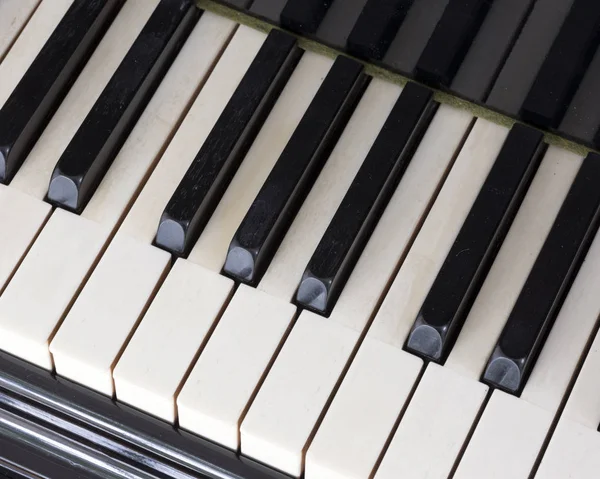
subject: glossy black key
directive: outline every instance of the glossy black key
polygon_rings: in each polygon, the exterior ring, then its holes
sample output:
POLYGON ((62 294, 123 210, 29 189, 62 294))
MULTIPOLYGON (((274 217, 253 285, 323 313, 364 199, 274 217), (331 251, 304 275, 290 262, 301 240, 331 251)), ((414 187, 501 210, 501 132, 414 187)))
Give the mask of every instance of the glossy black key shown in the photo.
POLYGON ((57 26, 0 111, 0 181, 8 183, 17 171, 81 70, 93 52, 97 44, 121 7, 123 0, 75 0, 57 26))
POLYGON ((314 34, 334 0, 288 0, 280 15, 280 22, 282 26, 288 29, 301 34, 314 34))
POLYGON ((431 93, 428 89, 410 82, 403 90, 335 214, 307 266, 296 294, 296 301, 300 306, 325 315, 329 315, 345 283, 410 161, 417 146, 430 121, 436 105, 431 99, 431 93))
POLYGON ((79 213, 85 206, 111 164, 125 140, 200 17, 201 11, 195 7, 193 0, 161 0, 96 102, 61 156, 52 174, 47 196, 51 203, 79 213))
POLYGON ((521 108, 522 119, 543 127, 556 127, 562 118, 579 84, 597 49, 600 39, 600 2, 593 0, 575 0, 560 30, 551 47, 521 108))
POLYGON ((429 291, 413 326, 406 345, 407 350, 425 358, 439 362, 444 361, 459 332, 518 210, 545 150, 542 133, 518 124, 512 128, 469 213, 429 291))
POLYGON ((386 53, 414 0, 368 0, 357 20, 347 40, 346 48, 351 55, 370 60, 381 60, 386 53))
POLYGON ((167 205, 161 217, 155 239, 155 244, 176 255, 186 256, 202 230, 251 145, 288 79, 291 75, 301 55, 293 36, 277 30, 272 30, 253 61, 167 205))
POLYGON ((597 230, 600 205, 600 155, 590 153, 583 163, 569 191, 546 240, 531 270, 488 362, 482 380, 493 387, 499 388, 511 393, 520 393, 551 328, 597 230))
POLYGON ((483 22, 493 0, 450 0, 443 14, 417 63, 415 70, 416 77, 433 85, 448 85, 452 80, 468 51, 472 41, 483 22))
POLYGON ((257 284, 319 173, 345 126, 364 90, 368 77, 362 73, 362 65, 356 61, 340 56, 336 60, 261 189, 238 228, 230 245, 223 272, 239 281, 253 285, 257 284))

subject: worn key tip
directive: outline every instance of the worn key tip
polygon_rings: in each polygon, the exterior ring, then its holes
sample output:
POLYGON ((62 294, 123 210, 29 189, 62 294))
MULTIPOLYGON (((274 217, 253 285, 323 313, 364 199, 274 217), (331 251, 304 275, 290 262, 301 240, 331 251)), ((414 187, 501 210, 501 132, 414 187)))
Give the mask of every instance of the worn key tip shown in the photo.
POLYGON ((307 308, 324 314, 327 308, 328 296, 328 287, 322 280, 306 273, 299 286, 296 296, 296 301, 307 308))
POLYGON ((440 360, 442 353, 443 339, 439 331, 435 328, 427 324, 418 324, 413 329, 408 339, 406 347, 409 351, 432 360, 436 361, 440 360))
POLYGON ((224 272, 227 274, 244 282, 250 282, 253 280, 255 269, 255 265, 254 258, 251 252, 244 248, 239 246, 231 246, 228 252, 224 267, 224 272))
POLYGON ((70 177, 60 174, 55 174, 50 182, 47 195, 49 201, 71 210, 77 210, 79 203, 79 188, 75 181, 70 177))
POLYGON ((182 255, 185 249, 186 232, 182 224, 171 218, 167 217, 162 217, 155 238, 155 244, 160 247, 172 253, 182 255))
POLYGON ((519 367, 515 361, 504 356, 494 355, 488 364, 482 379, 491 385, 515 394, 520 389, 522 373, 519 367))
POLYGON ((7 147, 0 147, 0 182, 5 182, 6 178, 7 164, 7 160, 9 152, 9 148, 7 147))

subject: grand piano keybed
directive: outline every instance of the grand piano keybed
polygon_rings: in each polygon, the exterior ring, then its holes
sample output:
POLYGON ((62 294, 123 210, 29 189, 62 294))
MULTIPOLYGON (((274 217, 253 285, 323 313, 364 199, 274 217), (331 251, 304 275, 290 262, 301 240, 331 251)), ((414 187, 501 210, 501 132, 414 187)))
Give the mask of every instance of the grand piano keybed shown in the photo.
POLYGON ((428 477, 463 479, 490 477, 551 479, 596 477, 600 462, 600 320, 600 155, 600 4, 595 0, 217 0, 31 0, 0 0, 0 475, 17 478, 105 478, 310 479, 428 477))

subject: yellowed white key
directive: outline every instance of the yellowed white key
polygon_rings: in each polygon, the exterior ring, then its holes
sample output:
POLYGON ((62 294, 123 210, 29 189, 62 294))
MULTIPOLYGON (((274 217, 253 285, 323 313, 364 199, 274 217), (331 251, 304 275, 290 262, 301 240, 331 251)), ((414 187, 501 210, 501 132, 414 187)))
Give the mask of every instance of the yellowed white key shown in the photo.
MULTIPOLYGON (((232 283, 219 275, 226 256, 229 241, 297 126, 333 63, 331 59, 312 53, 305 53, 291 76, 223 197, 188 258, 185 262, 195 265, 171 280, 182 283, 190 282, 198 285, 209 308, 214 312, 206 317, 206 327, 202 330, 207 333, 230 294, 232 283), (211 294, 214 288, 218 289, 218 294, 211 294)), ((195 314, 171 292, 160 290, 158 297, 163 305, 169 304, 176 316, 183 318, 177 333, 182 339, 173 336, 168 343, 164 341, 166 331, 171 329, 170 323, 163 317, 153 314, 153 304, 141 325, 142 335, 134 334, 131 343, 132 348, 127 348, 114 373, 118 397, 165 419, 174 420, 176 394, 193 358, 204 343, 206 335, 195 335, 196 342, 186 342, 183 338, 188 337, 195 328, 195 314), (147 345, 161 343, 164 351, 177 349, 178 354, 165 353, 170 368, 161 368, 162 378, 157 373, 143 385, 162 399, 153 403, 162 405, 160 409, 156 408, 141 396, 135 397, 120 389, 120 383, 132 384, 137 382, 140 365, 146 364, 150 351, 147 345), (187 344, 188 349, 185 354, 181 354, 181 344, 187 344)), ((269 336, 265 335, 262 339, 261 353, 268 355, 269 336)), ((245 313, 252 315, 251 311, 258 311, 261 318, 265 316, 258 308, 262 303, 258 301, 245 313)), ((235 364, 233 369, 236 373, 252 362, 248 361, 244 364, 235 364)), ((265 37, 251 30, 246 31, 262 42, 265 37)), ((201 360, 211 354, 213 346, 209 346, 201 356, 201 360)), ((253 361, 262 361, 261 354, 251 357, 253 361)), ((229 403, 220 399, 219 406, 225 408, 229 403)), ((243 396, 230 395, 232 400, 242 400, 243 396)), ((285 303, 286 308, 292 310, 289 321, 295 308, 285 303)), ((223 380, 218 387, 222 391, 226 387, 223 380)), ((239 38, 243 45, 249 44, 247 39, 239 38)), ((224 359, 220 364, 223 368, 227 367, 224 359)), ((245 379, 250 382, 253 377, 249 375, 245 379)), ((220 323, 216 331, 223 330, 220 323)), ((287 328, 284 320, 283 331, 287 328)), ((237 332, 246 331, 241 327, 237 332)), ((277 336, 274 348, 279 340, 277 336)), ((241 62, 237 57, 236 64, 241 62)))
MULTIPOLYGON (((2 107, 56 27, 74 0, 43 0, 0 64, 0 107, 2 107)), ((10 0, 7 4, 4 0, 0 9, 0 14, 6 13, 2 10, 26 9, 26 4, 31 4, 31 0, 10 0), (20 6, 14 6, 17 2, 20 6)), ((10 20, 10 15, 0 21, 0 27, 3 22, 10 20)))
MULTIPOLYGON (((400 92, 400 87, 374 79, 363 97, 275 255, 257 289, 240 288, 222 317, 206 348, 185 384, 177 400, 181 426, 233 448, 239 447, 239 425, 250 401, 295 315, 295 308, 290 303, 302 271, 336 210, 400 92), (222 389, 227 389, 229 398, 225 407, 220 405, 222 389), (252 321, 247 320, 250 313, 252 321)), ((225 258, 229 240, 224 241, 220 231, 221 222, 215 221, 200 238, 190 257, 209 265, 214 261, 214 267, 221 267, 225 258), (213 258, 216 247, 220 253, 217 260, 213 258)), ((220 203, 228 208, 234 203, 220 203)), ((227 238, 233 237, 233 228, 227 238)))
MULTIPOLYGON (((0 339, 0 348, 47 368, 53 367, 47 344, 108 237, 111 228, 80 217, 60 212, 53 216, 25 259, 0 298, 0 329, 6 333, 3 338, 13 337, 13 341, 0 339), (55 274, 64 276, 69 269, 60 272, 60 263, 73 267, 73 278, 53 279, 55 274), (74 242, 78 248, 60 250, 55 247, 69 235, 65 243, 74 242), (41 309, 28 316, 29 305, 21 307, 22 302, 33 302, 41 309), (54 308, 46 308, 44 301, 51 301, 54 308), (27 347, 21 348, 15 345, 21 340, 27 347)), ((36 223, 51 211, 42 201, 46 191, 52 170, 78 128, 157 4, 157 0, 131 0, 124 5, 80 75, 9 186, 39 202, 38 206, 29 206, 37 212, 30 217, 17 216, 12 223, 5 222, 4 227, 22 232, 5 246, 11 252, 3 256, 1 277, 9 277, 30 244, 26 241, 18 242, 19 237, 31 241, 43 223, 36 223)), ((40 19, 38 24, 34 21, 38 15, 44 14, 45 0, 28 24, 26 30, 33 26, 42 28, 49 19, 40 19)), ((6 210, 15 206, 8 203, 5 208, 0 205, 0 220, 11 220, 6 210)), ((21 40, 22 34, 0 68, 4 68, 21 40)), ((50 19, 57 12, 47 7, 50 19)), ((19 197, 13 194, 3 196, 7 199, 19 197)), ((56 2, 57 9, 65 2, 56 2)))
POLYGON ((37 7, 41 0, 3 0, 0 4, 0 63, 18 36, 37 7))
POLYGON ((302 313, 284 345, 241 426, 242 452, 293 475, 301 475, 305 447, 341 375, 362 332, 378 304, 381 295, 392 278, 398 263, 404 256, 412 238, 453 156, 453 152, 442 155, 432 155, 425 161, 427 147, 422 141, 419 147, 351 275, 330 317, 326 319, 307 312, 302 313), (305 351, 309 351, 311 356, 322 360, 307 362, 305 351))
MULTIPOLYGON (((113 391, 112 370, 125 342, 149 303, 157 284, 170 265, 170 254, 123 234, 117 234, 100 260, 89 280, 66 317, 50 346, 57 373, 110 395, 113 391)), ((140 185, 152 170, 200 86, 208 75, 235 27, 233 22, 210 13, 204 13, 196 25, 123 146, 93 197, 80 216, 113 229, 127 210, 140 185)))
MULTIPOLYGON (((492 267, 473 305, 460 334, 444 366, 428 366, 406 411, 377 473, 377 478, 393 478, 401 471, 410 471, 414 477, 447 477, 450 472, 474 422, 481 409, 488 388, 478 381, 491 351, 549 231, 581 163, 581 158, 558 148, 549 148, 538 170, 492 267), (539 204, 545 204, 541 211, 539 204), (412 448, 405 448, 408 442, 412 448)), ((385 391, 372 391, 373 401, 385 391)))
MULTIPOLYGON (((536 479, 558 479, 567 478, 584 479, 597 477, 600 465, 600 434, 597 430, 600 420, 600 385, 598 379, 598 371, 600 367, 600 334, 596 334, 561 416, 557 426, 553 433, 535 476, 536 479)), ((591 288, 597 287, 599 280, 595 279, 590 284, 591 288)))
MULTIPOLYGON (((421 360, 377 339, 367 338, 361 346, 316 435, 307 452, 305 477, 310 478, 356 477, 369 477, 402 408, 422 365, 421 360), (373 391, 377 395, 376 404, 372 403, 373 391), (362 430, 358 437, 353 431, 362 430)), ((468 113, 446 106, 440 106, 421 142, 407 171, 407 181, 397 191, 388 208, 395 204, 406 204, 415 191, 405 186, 410 185, 416 188, 431 187, 436 181, 426 181, 428 174, 440 175, 458 152, 473 118, 468 113)), ((432 194, 431 190, 424 190, 421 200, 425 202, 427 194, 432 194)))

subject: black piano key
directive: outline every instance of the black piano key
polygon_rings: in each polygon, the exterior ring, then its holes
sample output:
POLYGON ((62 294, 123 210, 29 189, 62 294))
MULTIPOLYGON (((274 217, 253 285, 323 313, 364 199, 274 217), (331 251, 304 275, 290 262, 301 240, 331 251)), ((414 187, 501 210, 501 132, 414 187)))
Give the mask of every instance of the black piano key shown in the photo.
POLYGON ((358 57, 370 60, 379 60, 383 58, 414 1, 415 0, 368 0, 347 39, 346 48, 349 53, 358 57))
POLYGON ((253 285, 259 282, 282 239, 318 175, 352 113, 366 86, 368 77, 362 72, 362 65, 356 61, 340 56, 336 60, 257 196, 236 232, 230 245, 223 272, 239 281, 253 285))
POLYGON ((429 123, 436 105, 431 99, 431 93, 428 89, 410 82, 402 92, 335 214, 309 262, 300 282, 295 299, 300 306, 324 315, 329 315, 345 283, 410 161, 417 146, 429 123))
POLYGON ((0 181, 8 183, 17 171, 69 89, 121 7, 123 0, 75 0, 57 26, 8 99, 0 110, 0 181))
POLYGON ((406 349, 426 359, 443 362, 456 338, 520 206, 545 150, 542 133, 518 124, 512 128, 469 213, 429 291, 409 335, 406 349))
POLYGON ((450 0, 432 35, 418 61, 415 70, 416 77, 433 85, 448 85, 454 77, 469 49, 471 42, 477 33, 485 18, 493 0, 450 0))
POLYGON ((288 79, 291 75, 301 55, 293 36, 277 30, 272 30, 247 71, 167 205, 160 219, 154 244, 176 255, 185 256, 198 237, 251 145, 288 79))
POLYGON ((590 153, 583 163, 578 173, 512 310, 496 345, 488 361, 482 380, 492 386, 516 394, 520 393, 550 330, 598 228, 598 213, 600 205, 600 155, 590 153))
POLYGON ((193 0, 161 0, 98 99, 61 156, 52 174, 47 195, 48 200, 52 203, 75 212, 81 212, 106 172, 185 41, 199 19, 201 11, 195 7, 193 0))
POLYGON ((280 24, 284 27, 295 32, 302 34, 314 34, 334 0, 288 0, 280 15, 280 24))
POLYGON ((600 2, 593 0, 575 0, 537 75, 535 80, 523 104, 520 112, 523 119, 530 122, 543 127, 556 127, 562 118, 577 88, 597 49, 600 39, 600 2))

